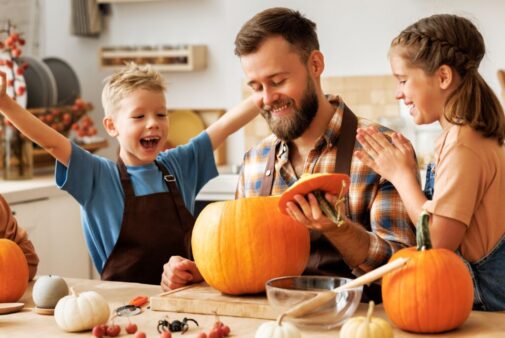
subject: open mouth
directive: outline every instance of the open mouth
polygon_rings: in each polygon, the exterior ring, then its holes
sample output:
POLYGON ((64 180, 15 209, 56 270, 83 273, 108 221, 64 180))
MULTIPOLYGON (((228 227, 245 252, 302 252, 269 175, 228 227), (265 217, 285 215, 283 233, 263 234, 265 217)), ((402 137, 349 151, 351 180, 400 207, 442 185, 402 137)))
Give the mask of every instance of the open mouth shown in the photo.
POLYGON ((156 147, 160 141, 160 137, 156 136, 153 136, 149 137, 141 138, 140 143, 142 147, 147 149, 151 149, 156 147))

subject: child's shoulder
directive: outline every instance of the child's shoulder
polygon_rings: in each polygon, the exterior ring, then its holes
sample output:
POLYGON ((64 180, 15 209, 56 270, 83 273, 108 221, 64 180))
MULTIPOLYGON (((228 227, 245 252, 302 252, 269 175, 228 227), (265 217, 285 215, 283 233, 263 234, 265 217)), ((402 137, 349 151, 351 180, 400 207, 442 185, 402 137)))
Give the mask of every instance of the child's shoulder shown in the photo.
POLYGON ((485 143, 490 141, 496 143, 496 141, 487 138, 473 128, 467 125, 452 125, 447 131, 446 143, 449 144, 459 145, 463 145, 468 147, 477 149, 485 143))

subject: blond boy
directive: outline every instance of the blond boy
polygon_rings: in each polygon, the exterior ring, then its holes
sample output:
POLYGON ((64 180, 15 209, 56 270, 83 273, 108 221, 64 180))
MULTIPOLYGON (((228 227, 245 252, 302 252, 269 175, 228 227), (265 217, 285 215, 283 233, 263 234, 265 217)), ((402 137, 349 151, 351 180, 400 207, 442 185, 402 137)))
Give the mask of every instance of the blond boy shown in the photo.
POLYGON ((206 182, 217 175, 213 152, 228 136, 246 123, 258 113, 252 102, 246 101, 234 108, 185 145, 163 152, 169 129, 163 77, 148 66, 128 65, 107 79, 101 98, 106 113, 102 123, 107 133, 118 141, 120 149, 117 163, 108 159, 91 154, 40 121, 5 94, 5 74, 1 74, 2 82, 0 89, 0 111, 23 133, 50 153, 57 160, 55 172, 56 184, 75 198, 81 206, 82 221, 86 240, 93 261, 103 279, 159 284, 164 264, 173 256, 191 257, 189 239, 194 221, 192 214, 196 195, 206 182))

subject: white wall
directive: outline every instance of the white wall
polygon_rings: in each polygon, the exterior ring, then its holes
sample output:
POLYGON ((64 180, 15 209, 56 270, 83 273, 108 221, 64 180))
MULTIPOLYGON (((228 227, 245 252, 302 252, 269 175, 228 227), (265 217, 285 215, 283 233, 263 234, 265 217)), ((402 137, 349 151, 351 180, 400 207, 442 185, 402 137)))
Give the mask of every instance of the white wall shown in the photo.
MULTIPOLYGON (((487 55, 483 61, 480 70, 484 77, 495 90, 500 90, 495 72, 499 68, 505 68, 505 0, 380 0, 314 0, 260 0, 252 1, 230 0, 171 0, 117 4, 112 5, 112 15, 108 18, 105 32, 98 39, 70 36, 70 1, 54 0, 41 0, 43 14, 40 56, 58 56, 68 61, 74 67, 80 78, 84 98, 95 103, 95 121, 101 121, 100 98, 102 79, 110 73, 100 68, 98 56, 100 46, 108 45, 130 45, 185 44, 207 44, 209 53, 208 67, 205 71, 190 73, 167 73, 169 88, 167 95, 169 107, 215 108, 228 107, 240 101, 242 74, 239 61, 233 54, 234 37, 244 22, 260 10, 274 6, 285 6, 300 10, 317 23, 321 48, 326 57, 326 75, 357 75, 390 73, 386 55, 390 41, 402 29, 419 18, 435 13, 447 12, 468 16, 476 23, 487 43, 487 55)), ((228 157, 231 163, 240 162, 243 149, 242 133, 238 132, 228 144, 228 157)))

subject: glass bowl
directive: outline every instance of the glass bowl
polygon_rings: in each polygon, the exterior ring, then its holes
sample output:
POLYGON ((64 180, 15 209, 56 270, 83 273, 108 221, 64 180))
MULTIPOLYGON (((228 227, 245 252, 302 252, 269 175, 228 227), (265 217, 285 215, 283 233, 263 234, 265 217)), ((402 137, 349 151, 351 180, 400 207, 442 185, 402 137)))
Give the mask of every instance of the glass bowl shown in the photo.
MULTIPOLYGON (((319 276, 286 276, 272 279, 266 282, 266 293, 269 304, 277 310, 279 314, 301 302, 312 298, 322 291, 327 291, 345 284, 352 280, 348 278, 319 276)), ((353 315, 359 305, 362 293, 363 287, 358 287, 335 293, 335 297, 322 305, 299 318, 286 317, 285 319, 300 327, 311 329, 331 329, 340 325, 347 319, 353 315)))

